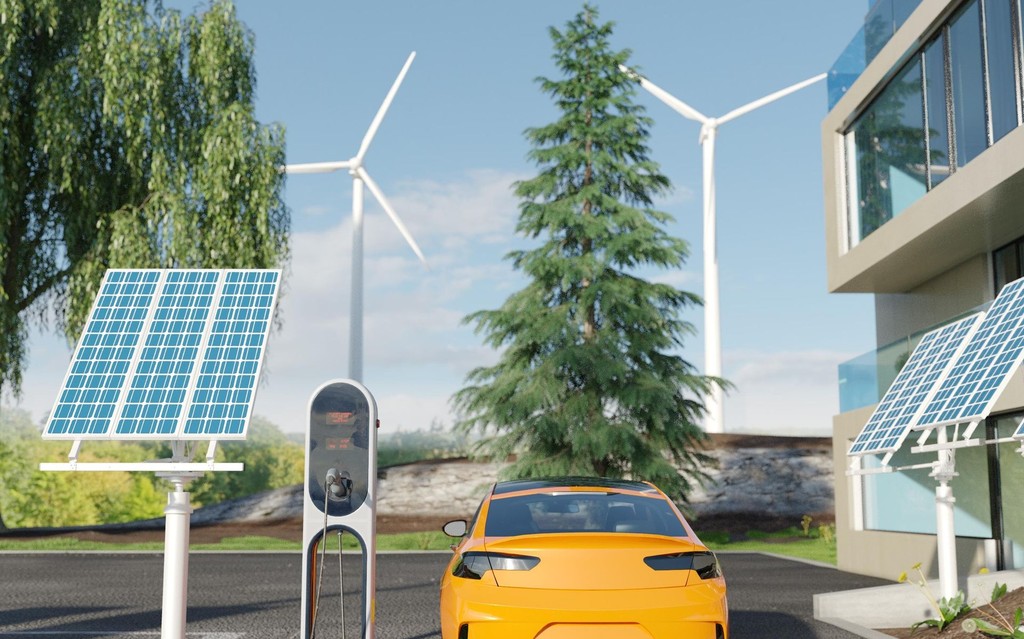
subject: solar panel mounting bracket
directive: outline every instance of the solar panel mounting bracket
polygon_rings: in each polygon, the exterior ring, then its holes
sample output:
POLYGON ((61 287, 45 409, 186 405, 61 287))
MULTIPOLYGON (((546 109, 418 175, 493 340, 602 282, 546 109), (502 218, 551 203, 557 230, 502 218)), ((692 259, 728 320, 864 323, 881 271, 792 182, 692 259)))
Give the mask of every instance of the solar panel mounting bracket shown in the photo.
POLYGON ((40 471, 88 471, 97 472, 130 471, 155 472, 159 477, 167 479, 185 475, 195 478, 206 472, 219 471, 231 471, 236 472, 244 470, 244 464, 239 462, 215 462, 215 455, 217 440, 210 440, 204 462, 193 462, 199 442, 171 441, 172 454, 171 458, 144 462, 80 462, 77 457, 83 440, 74 440, 68 456, 68 463, 39 463, 40 471))

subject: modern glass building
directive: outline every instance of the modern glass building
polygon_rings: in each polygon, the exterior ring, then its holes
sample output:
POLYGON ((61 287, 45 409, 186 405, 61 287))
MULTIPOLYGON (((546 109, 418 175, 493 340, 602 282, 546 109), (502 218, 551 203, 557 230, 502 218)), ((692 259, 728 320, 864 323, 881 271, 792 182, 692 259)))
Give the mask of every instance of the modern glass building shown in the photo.
MULTIPOLYGON (((1024 53, 1020 0, 879 0, 870 7, 863 27, 830 73, 830 110, 822 125, 828 282, 830 292, 872 293, 875 301, 876 349, 839 367, 840 413, 834 420, 838 557, 840 568, 891 579, 918 561, 936 573, 934 482, 927 468, 880 475, 848 476, 848 449, 922 334, 987 306, 1004 284, 1024 275, 1024 53)), ((954 489, 960 575, 976 573, 979 568, 1024 568, 1024 460, 1015 443, 958 449, 954 489)), ((1010 435, 1024 418, 1024 377, 1019 370, 983 427, 988 440, 1010 435)), ((924 464, 935 460, 935 453, 912 454, 910 440, 891 462, 896 466, 924 464)))

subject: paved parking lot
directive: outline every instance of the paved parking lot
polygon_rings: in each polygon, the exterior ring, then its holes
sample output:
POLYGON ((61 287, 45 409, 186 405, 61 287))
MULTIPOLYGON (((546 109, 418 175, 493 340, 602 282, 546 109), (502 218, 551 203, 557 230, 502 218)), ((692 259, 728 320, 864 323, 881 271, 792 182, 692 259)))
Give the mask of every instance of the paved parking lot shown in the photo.
MULTIPOLYGON (((83 639, 158 636, 161 622, 162 557, 160 553, 113 554, 109 553, 0 553, 0 638, 31 636, 40 639, 83 639)), ((191 553, 190 562, 187 635, 207 639, 298 637, 299 631, 301 568, 298 553, 191 553)), ((880 585, 882 580, 847 574, 832 569, 759 554, 724 554, 721 558, 729 586, 732 638, 845 639, 855 636, 812 619, 812 594, 880 585)), ((438 639, 438 581, 448 553, 417 554, 382 554, 378 560, 377 636, 381 639, 438 639)), ((342 638, 337 556, 328 555, 317 636, 326 639, 342 638)), ((344 557, 346 638, 359 638, 361 557, 354 555, 344 557)))

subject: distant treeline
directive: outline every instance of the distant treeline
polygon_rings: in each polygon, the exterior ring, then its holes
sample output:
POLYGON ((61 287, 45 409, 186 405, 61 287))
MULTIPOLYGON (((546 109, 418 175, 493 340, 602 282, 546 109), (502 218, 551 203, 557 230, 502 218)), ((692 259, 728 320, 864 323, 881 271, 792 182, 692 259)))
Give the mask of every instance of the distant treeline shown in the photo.
MULTIPOLYGON (((149 472, 41 472, 39 462, 65 462, 72 442, 42 440, 40 428, 26 411, 5 408, 0 411, 0 525, 8 527, 55 527, 125 522, 162 516, 169 484, 149 472)), ((304 446, 265 418, 255 416, 250 424, 245 442, 222 442, 217 449, 217 461, 241 461, 246 465, 243 472, 210 472, 187 485, 193 506, 197 507, 303 482, 304 446)), ((394 433, 380 438, 377 463, 382 467, 428 459, 460 456, 463 452, 454 436, 435 426, 428 431, 394 433)), ((168 445, 156 442, 100 442, 91 440, 83 443, 78 459, 84 462, 137 462, 168 458, 172 454, 168 445)))

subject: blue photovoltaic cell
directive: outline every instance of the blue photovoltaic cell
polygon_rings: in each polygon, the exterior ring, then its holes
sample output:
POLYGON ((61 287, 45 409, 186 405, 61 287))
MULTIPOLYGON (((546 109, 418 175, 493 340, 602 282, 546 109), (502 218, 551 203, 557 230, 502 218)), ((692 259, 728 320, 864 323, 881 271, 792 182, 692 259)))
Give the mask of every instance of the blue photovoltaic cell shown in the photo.
POLYGON ((160 293, 147 335, 140 351, 136 367, 126 391, 124 403, 116 428, 117 435, 152 435, 173 436, 176 432, 193 371, 195 367, 220 272, 211 270, 201 271, 170 271, 160 293))
POLYGON ((979 421, 986 416, 1013 372, 1024 358, 1024 277, 1006 285, 995 299, 985 318, 929 402, 920 419, 917 428, 927 428, 944 425, 979 421))
POLYGON ((981 315, 977 314, 927 333, 922 339, 887 391, 862 431, 854 441, 850 454, 884 453, 897 451, 910 431, 914 418, 928 398, 935 385, 949 367, 958 351, 978 325, 981 315))
POLYGON ((265 270, 110 270, 105 277, 43 436, 61 439, 102 438, 181 439, 244 438, 278 291, 280 272, 265 270))
POLYGON ((61 390, 44 433, 48 435, 83 436, 105 435, 108 431, 138 344, 160 275, 159 271, 109 271, 103 281, 61 390))
POLYGON ((278 273, 270 271, 229 271, 219 299, 208 340, 201 362, 201 367, 184 428, 184 435, 188 436, 224 434, 229 435, 243 434, 249 416, 277 290, 278 273))

